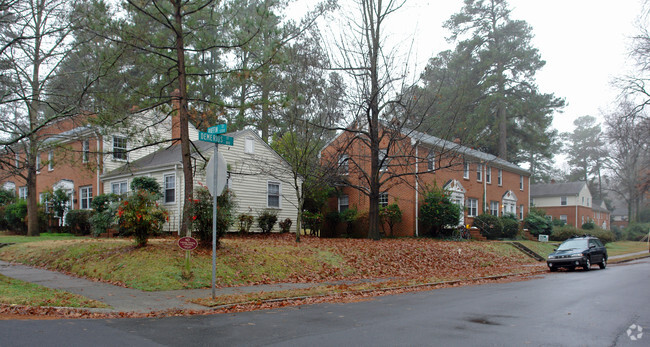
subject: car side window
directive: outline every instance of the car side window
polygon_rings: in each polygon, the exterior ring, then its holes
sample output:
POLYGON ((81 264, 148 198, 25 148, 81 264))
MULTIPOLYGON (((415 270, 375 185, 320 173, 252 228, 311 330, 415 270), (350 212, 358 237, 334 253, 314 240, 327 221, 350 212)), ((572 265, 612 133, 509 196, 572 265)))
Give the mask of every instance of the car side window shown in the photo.
POLYGON ((597 246, 600 247, 604 247, 604 246, 600 240, 595 240, 597 246))

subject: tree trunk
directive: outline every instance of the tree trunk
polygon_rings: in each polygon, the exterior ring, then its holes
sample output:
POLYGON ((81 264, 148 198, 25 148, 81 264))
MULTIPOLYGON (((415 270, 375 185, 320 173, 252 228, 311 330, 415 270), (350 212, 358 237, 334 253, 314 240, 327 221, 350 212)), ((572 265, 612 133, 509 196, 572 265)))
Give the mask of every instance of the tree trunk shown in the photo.
POLYGON ((373 16, 381 9, 381 1, 377 10, 371 4, 368 9, 368 22, 370 41, 370 79, 371 85, 369 105, 369 127, 371 158, 369 206, 369 230, 368 237, 373 240, 380 240, 379 219, 379 193, 380 185, 379 180, 380 176, 379 155, 379 94, 380 90, 379 85, 379 78, 378 63, 380 47, 379 36, 380 38, 380 18, 373 16))
MULTIPOLYGON (((184 179, 184 204, 193 198, 193 175, 191 163, 191 159, 190 144, 188 126, 188 111, 187 88, 184 51, 183 22, 181 10, 182 4, 181 0, 170 0, 175 10, 174 14, 175 22, 177 65, 179 85, 179 120, 181 143, 181 150, 184 179)), ((181 224, 181 235, 186 235, 187 231, 187 222, 188 211, 184 208, 181 224)))
POLYGON ((27 171, 26 184, 27 190, 28 236, 39 236, 40 232, 38 226, 38 212, 37 197, 38 195, 36 182, 37 178, 36 173, 36 165, 38 152, 36 131, 38 122, 38 113, 40 104, 41 80, 40 82, 41 50, 41 45, 43 38, 41 34, 42 17, 44 13, 44 2, 38 2, 34 20, 35 20, 34 31, 34 54, 32 58, 33 66, 31 80, 31 97, 27 105, 28 109, 30 133, 28 137, 29 143, 27 147, 28 151, 25 153, 27 161, 27 171))

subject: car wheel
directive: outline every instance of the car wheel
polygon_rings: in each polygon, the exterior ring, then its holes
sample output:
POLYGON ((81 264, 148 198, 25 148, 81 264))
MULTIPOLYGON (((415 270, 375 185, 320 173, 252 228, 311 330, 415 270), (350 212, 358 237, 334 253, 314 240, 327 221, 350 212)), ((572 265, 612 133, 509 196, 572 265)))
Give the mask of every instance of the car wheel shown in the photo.
POLYGON ((572 266, 567 268, 569 272, 570 271, 575 271, 575 267, 572 266))
POLYGON ((587 258, 586 261, 585 266, 583 267, 585 271, 589 271, 591 266, 590 258, 587 258))
POLYGON ((559 269, 557 267, 549 267, 550 272, 555 272, 559 269))
POLYGON ((607 265, 607 261, 606 259, 602 259, 604 260, 600 263, 599 264, 600 269, 605 269, 607 265))

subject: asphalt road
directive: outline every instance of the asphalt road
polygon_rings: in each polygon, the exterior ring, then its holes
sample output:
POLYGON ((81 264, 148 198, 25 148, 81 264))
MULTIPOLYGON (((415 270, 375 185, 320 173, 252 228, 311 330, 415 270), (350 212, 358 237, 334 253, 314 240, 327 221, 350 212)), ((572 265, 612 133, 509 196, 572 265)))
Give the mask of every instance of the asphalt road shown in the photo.
POLYGON ((374 298, 368 301, 343 304, 326 304, 234 314, 153 319, 25 321, 0 321, 0 346, 200 346, 265 345, 288 346, 592 346, 650 346, 650 258, 634 262, 610 266, 603 271, 594 266, 591 272, 582 271, 551 273, 529 281, 451 288, 374 298), (637 330, 631 331, 633 337, 641 337, 635 341, 629 338, 627 331, 633 323, 644 328, 642 337, 637 330))

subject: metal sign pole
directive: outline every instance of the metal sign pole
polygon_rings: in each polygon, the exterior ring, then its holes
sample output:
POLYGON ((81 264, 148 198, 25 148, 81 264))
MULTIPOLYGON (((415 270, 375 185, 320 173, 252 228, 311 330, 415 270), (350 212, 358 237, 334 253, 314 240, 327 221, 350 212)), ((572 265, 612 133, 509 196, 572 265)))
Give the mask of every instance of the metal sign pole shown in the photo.
POLYGON ((213 187, 214 187, 213 194, 213 217, 212 240, 212 298, 215 299, 216 295, 216 254, 217 220, 217 189, 218 155, 218 143, 215 143, 214 152, 214 160, 213 187))

